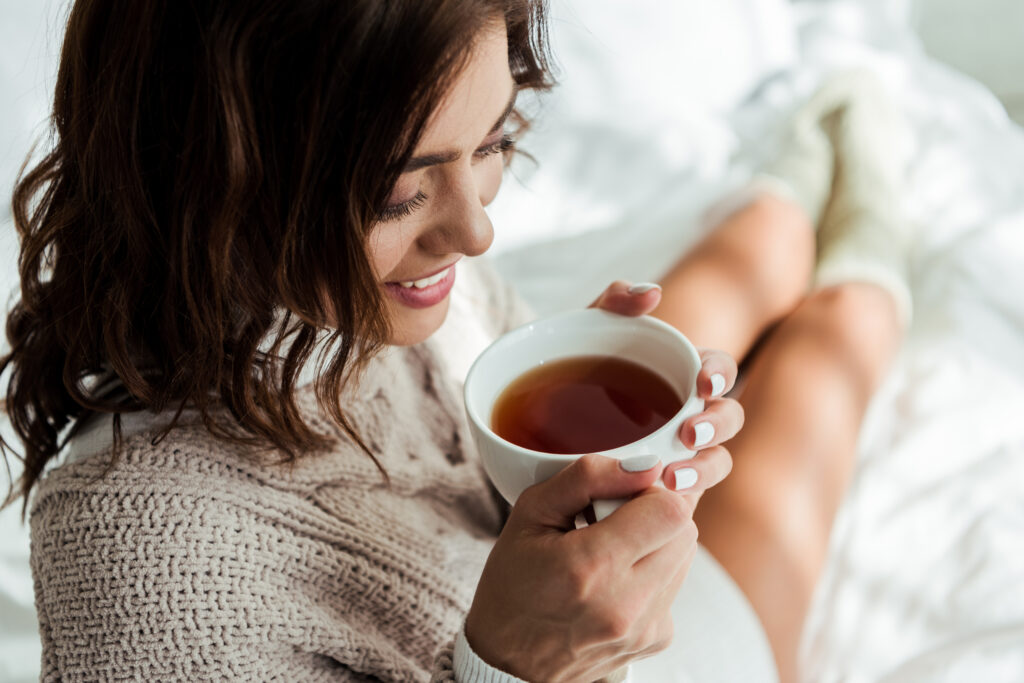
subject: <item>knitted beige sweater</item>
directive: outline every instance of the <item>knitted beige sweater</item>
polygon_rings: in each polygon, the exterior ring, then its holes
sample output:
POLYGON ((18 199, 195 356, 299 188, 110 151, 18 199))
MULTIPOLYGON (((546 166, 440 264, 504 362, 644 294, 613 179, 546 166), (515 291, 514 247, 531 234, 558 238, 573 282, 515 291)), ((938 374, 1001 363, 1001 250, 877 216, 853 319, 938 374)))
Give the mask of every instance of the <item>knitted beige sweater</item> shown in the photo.
MULTIPOLYGON (((468 610, 484 563, 507 510, 487 481, 473 449, 458 393, 434 341, 415 347, 390 350, 374 362, 349 406, 354 425, 391 476, 387 486, 371 460, 319 414, 311 388, 302 389, 299 402, 313 427, 337 437, 336 449, 308 455, 289 467, 254 461, 243 449, 214 439, 194 420, 154 444, 152 428, 128 436, 120 460, 109 473, 103 451, 58 467, 44 478, 31 504, 32 563, 43 648, 43 680, 357 680, 418 681, 451 679, 451 644, 468 610)), ((490 314, 495 335, 516 321, 516 307, 491 287, 474 293, 490 314)))

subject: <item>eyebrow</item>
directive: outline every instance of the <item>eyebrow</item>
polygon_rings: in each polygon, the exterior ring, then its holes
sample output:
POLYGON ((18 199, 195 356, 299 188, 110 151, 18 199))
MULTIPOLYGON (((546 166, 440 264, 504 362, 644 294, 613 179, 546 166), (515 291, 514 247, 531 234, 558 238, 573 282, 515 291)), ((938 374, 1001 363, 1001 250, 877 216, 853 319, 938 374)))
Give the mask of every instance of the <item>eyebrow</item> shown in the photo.
MULTIPOLYGON (((403 169, 403 173, 411 172, 435 165, 452 162, 460 158, 461 153, 457 151, 450 151, 434 154, 432 154, 411 158, 403 169)), ((518 88, 514 87, 512 94, 504 110, 488 133, 489 136, 499 130, 504 124, 514 109, 518 92, 518 88)))

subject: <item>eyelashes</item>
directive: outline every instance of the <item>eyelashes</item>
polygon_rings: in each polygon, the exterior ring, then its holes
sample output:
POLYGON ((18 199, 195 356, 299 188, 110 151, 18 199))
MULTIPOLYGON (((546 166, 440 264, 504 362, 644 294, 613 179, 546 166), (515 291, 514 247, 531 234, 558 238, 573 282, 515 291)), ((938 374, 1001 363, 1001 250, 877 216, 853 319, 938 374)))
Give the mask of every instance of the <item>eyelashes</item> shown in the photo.
POLYGON ((515 140, 512 136, 505 134, 497 142, 477 150, 474 154, 477 158, 483 158, 498 153, 505 153, 515 149, 515 140))
MULTIPOLYGON (((407 217, 423 206, 428 198, 422 191, 418 191, 416 195, 409 200, 381 209, 377 219, 382 222, 396 221, 407 217)), ((504 154, 511 151, 515 148, 515 140, 512 136, 505 134, 496 142, 476 150, 473 155, 478 160, 500 153, 504 154)))
POLYGON ((394 221, 408 216, 423 205, 428 197, 420 190, 413 198, 402 203, 387 207, 380 211, 379 218, 380 221, 394 221))

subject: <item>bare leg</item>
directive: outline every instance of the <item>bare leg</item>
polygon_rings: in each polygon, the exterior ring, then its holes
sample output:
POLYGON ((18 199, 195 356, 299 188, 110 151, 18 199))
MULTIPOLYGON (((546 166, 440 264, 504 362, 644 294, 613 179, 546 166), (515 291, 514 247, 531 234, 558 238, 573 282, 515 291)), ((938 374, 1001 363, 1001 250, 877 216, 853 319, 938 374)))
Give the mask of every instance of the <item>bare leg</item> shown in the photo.
POLYGON ((760 335, 770 326, 792 310, 807 292, 813 271, 815 255, 815 236, 810 220, 797 204, 769 195, 764 195, 725 219, 662 279, 663 298, 654 315, 677 327, 697 345, 725 350, 740 361, 760 335))
POLYGON ((822 218, 817 245, 808 215, 798 204, 766 197, 727 219, 665 278, 663 304, 656 313, 700 344, 727 350, 741 361, 756 340, 777 323, 750 359, 740 400, 748 416, 743 431, 728 444, 735 460, 732 475, 704 495, 695 515, 702 541, 740 585, 763 623, 784 683, 796 681, 799 636, 825 558, 832 523, 852 470, 864 412, 900 342, 907 300, 902 261, 909 227, 895 211, 902 174, 899 146, 899 110, 886 104, 883 90, 862 76, 841 75, 821 89, 795 118, 788 152, 766 175, 782 182, 811 213, 822 218), (837 284, 805 298, 812 270, 818 283, 837 284), (881 284, 852 283, 857 278, 881 284))
POLYGON ((735 463, 732 475, 704 496, 695 514, 702 541, 746 593, 764 625, 784 682, 796 681, 797 651, 803 623, 825 557, 832 521, 848 482, 864 411, 900 341, 900 325, 893 299, 886 291, 869 284, 845 284, 805 297, 814 264, 814 231, 800 206, 766 195, 725 219, 663 279, 663 300, 655 315, 678 327, 699 345, 727 350, 741 360, 764 331, 784 318, 751 361, 741 401, 748 417, 744 429, 729 445, 735 463))
POLYGON ((740 585, 763 623, 784 683, 797 680, 797 651, 803 622, 825 557, 832 521, 848 482, 863 414, 899 343, 902 333, 895 303, 889 292, 870 284, 851 283, 823 290, 807 298, 771 335, 752 361, 741 398, 747 417, 745 428, 728 444, 734 458, 734 471, 724 482, 705 494, 695 516, 702 542, 740 585))

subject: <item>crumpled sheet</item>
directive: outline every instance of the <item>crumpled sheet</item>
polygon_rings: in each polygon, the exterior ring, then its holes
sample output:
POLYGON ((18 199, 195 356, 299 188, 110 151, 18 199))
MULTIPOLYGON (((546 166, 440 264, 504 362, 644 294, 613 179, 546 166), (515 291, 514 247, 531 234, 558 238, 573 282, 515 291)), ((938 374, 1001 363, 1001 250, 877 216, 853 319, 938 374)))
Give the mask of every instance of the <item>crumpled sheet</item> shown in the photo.
POLYGON ((856 66, 874 70, 895 94, 914 128, 906 210, 919 229, 910 263, 916 316, 905 347, 870 409, 861 435, 859 468, 836 521, 828 564, 806 626, 802 653, 804 680, 818 682, 1024 682, 1024 135, 986 88, 925 56, 897 2, 796 2, 788 10, 798 31, 799 53, 767 74, 742 103, 726 110, 682 106, 668 114, 644 109, 650 102, 617 102, 623 95, 602 82, 580 85, 576 78, 590 64, 614 85, 616 73, 589 53, 586 60, 563 54, 563 80, 582 105, 551 94, 537 127, 521 141, 539 163, 519 160, 491 211, 497 230, 498 267, 542 314, 587 304, 611 279, 651 280, 660 276, 711 223, 716 200, 738 187, 776 147, 782 119, 832 70, 856 66))

